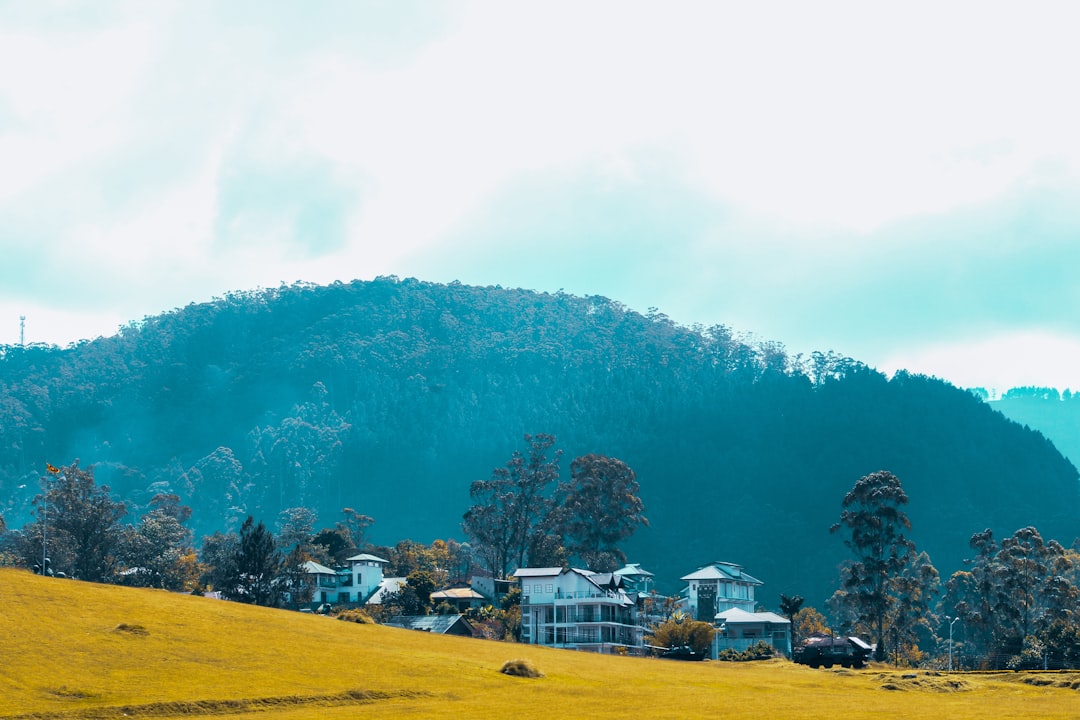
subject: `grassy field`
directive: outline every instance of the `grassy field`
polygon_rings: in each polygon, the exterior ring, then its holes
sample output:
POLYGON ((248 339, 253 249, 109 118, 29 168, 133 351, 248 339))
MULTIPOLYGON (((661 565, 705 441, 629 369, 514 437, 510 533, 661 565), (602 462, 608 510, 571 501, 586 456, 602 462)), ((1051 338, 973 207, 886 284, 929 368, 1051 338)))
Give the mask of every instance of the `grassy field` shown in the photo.
POLYGON ((320 616, 259 608, 202 598, 39 577, 24 571, 0 569, 0 718, 168 718, 179 717, 315 719, 428 717, 497 718, 546 717, 571 718, 848 718, 863 717, 921 719, 1080 718, 1080 673, 935 674, 878 668, 859 671, 815 670, 779 660, 762 663, 683 663, 653 659, 610 657, 347 623, 320 616), (498 671, 507 660, 527 659, 546 676, 535 680, 503 675, 498 671))

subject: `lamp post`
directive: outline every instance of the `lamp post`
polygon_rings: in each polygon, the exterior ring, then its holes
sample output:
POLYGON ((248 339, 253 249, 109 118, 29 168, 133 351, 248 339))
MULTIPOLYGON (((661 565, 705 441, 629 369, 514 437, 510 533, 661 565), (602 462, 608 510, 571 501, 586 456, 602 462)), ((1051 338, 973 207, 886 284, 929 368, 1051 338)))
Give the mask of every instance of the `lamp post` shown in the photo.
POLYGON ((946 616, 946 620, 950 620, 949 627, 949 652, 948 669, 951 673, 953 669, 953 625, 961 618, 957 617, 951 619, 950 616, 946 616))

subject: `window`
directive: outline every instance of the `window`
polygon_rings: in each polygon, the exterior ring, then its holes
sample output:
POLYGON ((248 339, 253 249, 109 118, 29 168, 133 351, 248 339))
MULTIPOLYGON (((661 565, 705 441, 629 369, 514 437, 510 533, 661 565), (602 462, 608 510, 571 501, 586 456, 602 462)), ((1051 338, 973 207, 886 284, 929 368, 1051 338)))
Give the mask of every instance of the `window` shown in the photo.
POLYGON ((552 593, 553 591, 553 584, 547 584, 545 588, 545 592, 548 593, 552 593))

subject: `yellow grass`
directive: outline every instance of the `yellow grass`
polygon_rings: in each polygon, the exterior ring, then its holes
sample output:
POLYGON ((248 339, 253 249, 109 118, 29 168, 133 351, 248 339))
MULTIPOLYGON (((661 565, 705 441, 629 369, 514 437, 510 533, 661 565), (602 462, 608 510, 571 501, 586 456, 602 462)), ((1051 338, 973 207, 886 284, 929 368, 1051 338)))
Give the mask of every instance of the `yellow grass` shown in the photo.
POLYGON ((314 719, 430 717, 491 718, 551 717, 564 718, 795 718, 1020 719, 1080 717, 1080 674, 916 674, 916 678, 884 667, 861 671, 815 670, 783 661, 760 663, 683 663, 653 659, 609 657, 341 622, 321 616, 252 607, 202 598, 39 577, 23 571, 0 569, 0 717, 68 718, 179 717, 314 719), (527 660, 546 677, 529 679, 499 674, 500 667, 514 659, 527 660))

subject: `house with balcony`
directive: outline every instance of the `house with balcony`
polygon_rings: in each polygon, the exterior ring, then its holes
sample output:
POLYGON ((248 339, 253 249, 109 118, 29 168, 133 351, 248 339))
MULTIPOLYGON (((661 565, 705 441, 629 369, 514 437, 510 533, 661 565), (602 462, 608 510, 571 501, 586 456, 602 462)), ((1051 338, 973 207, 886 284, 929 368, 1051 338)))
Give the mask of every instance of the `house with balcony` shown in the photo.
POLYGON ((310 560, 303 563, 303 582, 310 591, 310 603, 317 604, 332 602, 336 596, 338 584, 338 572, 319 563, 310 560))
POLYGON ((621 576, 610 573, 600 574, 581 569, 556 567, 552 568, 520 568, 514 574, 521 586, 521 642, 525 643, 604 653, 615 653, 619 647, 632 652, 641 652, 643 648, 643 630, 638 622, 636 601, 625 591, 621 576))
POLYGON ((360 604, 365 603, 380 587, 384 583, 383 570, 389 561, 367 553, 362 553, 345 559, 348 564, 344 569, 338 570, 336 602, 343 604, 349 603, 360 604))
POLYGON ((756 608, 755 588, 762 585, 762 582, 745 572, 742 566, 728 562, 714 562, 682 577, 688 584, 686 594, 689 613, 696 620, 714 623, 717 614, 735 608, 752 614, 756 608))

